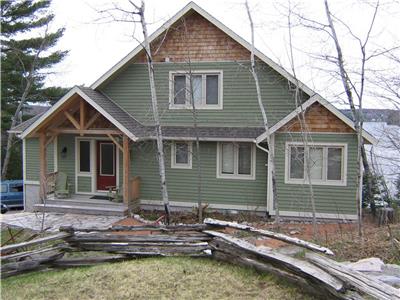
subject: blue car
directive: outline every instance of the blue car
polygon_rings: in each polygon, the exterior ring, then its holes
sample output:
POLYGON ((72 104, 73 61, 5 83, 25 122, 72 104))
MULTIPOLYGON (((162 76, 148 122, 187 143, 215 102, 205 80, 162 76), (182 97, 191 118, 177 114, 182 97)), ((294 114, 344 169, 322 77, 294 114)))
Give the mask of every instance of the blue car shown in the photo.
POLYGON ((24 205, 23 200, 23 180, 7 180, 5 181, 1 181, 1 192, 0 196, 1 206, 5 205, 8 208, 23 208, 24 205))

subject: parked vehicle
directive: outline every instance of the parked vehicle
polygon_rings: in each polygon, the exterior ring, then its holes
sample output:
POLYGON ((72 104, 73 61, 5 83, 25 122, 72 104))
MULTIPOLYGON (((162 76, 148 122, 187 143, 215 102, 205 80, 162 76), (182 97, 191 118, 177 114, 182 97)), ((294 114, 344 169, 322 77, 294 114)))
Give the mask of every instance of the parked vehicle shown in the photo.
POLYGON ((23 208, 23 180, 7 180, 1 182, 1 190, 0 199, 2 206, 2 211, 3 209, 3 203, 8 208, 15 208, 13 207, 23 208))
POLYGON ((8 208, 5 204, 1 204, 1 214, 2 214, 6 213, 9 209, 8 208))

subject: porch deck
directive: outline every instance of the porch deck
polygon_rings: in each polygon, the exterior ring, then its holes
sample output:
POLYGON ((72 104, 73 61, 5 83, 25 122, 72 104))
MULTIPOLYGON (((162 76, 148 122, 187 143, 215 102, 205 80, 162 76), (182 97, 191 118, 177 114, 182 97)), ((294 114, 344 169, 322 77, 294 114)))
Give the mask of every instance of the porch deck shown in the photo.
POLYGON ((91 199, 92 195, 72 194, 71 197, 62 199, 55 198, 54 195, 49 195, 46 201, 46 204, 35 204, 34 209, 36 211, 56 212, 63 213, 85 214, 98 215, 127 216, 128 212, 128 208, 126 204, 114 202, 107 200, 91 199))

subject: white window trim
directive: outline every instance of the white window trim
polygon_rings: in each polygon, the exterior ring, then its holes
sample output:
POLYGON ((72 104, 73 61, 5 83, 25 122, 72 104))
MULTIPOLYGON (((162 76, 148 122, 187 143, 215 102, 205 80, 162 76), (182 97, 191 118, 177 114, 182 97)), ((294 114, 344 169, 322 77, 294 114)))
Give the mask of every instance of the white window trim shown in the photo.
POLYGON ((218 142, 217 147, 217 164, 216 177, 220 179, 228 179, 251 180, 255 180, 256 176, 255 177, 256 171, 256 148, 254 144, 255 143, 251 143, 251 174, 249 175, 242 174, 238 174, 237 167, 238 169, 237 163, 238 159, 236 153, 239 151, 235 150, 234 161, 234 174, 226 174, 222 173, 222 144, 228 142, 218 142))
POLYGON ((112 142, 100 142, 100 149, 99 154, 100 158, 99 162, 100 176, 108 177, 112 177, 116 176, 116 149, 115 149, 116 147, 114 143, 112 142), (102 154, 102 145, 112 145, 113 149, 113 160, 112 158, 113 166, 113 173, 111 174, 103 174, 102 171, 102 158, 101 160, 102 154))
POLYGON ((93 166, 92 159, 93 161, 92 150, 92 143, 91 139, 80 138, 76 140, 76 173, 78 176, 91 177, 92 175, 93 170, 93 166), (80 171, 80 142, 82 141, 89 142, 90 148, 89 146, 90 152, 90 171, 86 172, 80 171))
MULTIPOLYGON (((169 109, 192 109, 192 105, 188 99, 190 99, 189 76, 190 71, 169 71, 169 109), (174 75, 186 75, 186 104, 174 104, 174 75)), ((204 104, 198 105, 195 108, 199 110, 219 110, 223 109, 223 70, 194 70, 190 72, 194 75, 218 75, 218 105, 205 104, 206 91, 205 76, 203 76, 202 92, 204 104)))
MULTIPOLYGON (((109 138, 105 137, 82 137, 76 136, 75 139, 75 170, 75 194, 92 195, 103 195, 109 191, 102 190, 97 190, 97 152, 96 145, 97 141, 102 141, 106 142, 108 141, 113 142, 109 138), (87 174, 82 174, 78 172, 79 167, 78 164, 78 158, 77 160, 79 154, 78 150, 78 140, 91 140, 91 157, 95 158, 91 162, 91 173, 87 174), (78 177, 91 177, 91 192, 84 192, 78 190, 78 177)), ((120 162, 119 164, 120 158, 120 151, 117 151, 119 149, 116 149, 116 161, 115 160, 116 167, 116 180, 117 186, 120 181, 120 168, 119 170, 120 162)))
POLYGON ((181 163, 176 163, 176 142, 172 142, 171 145, 171 168, 176 169, 192 169, 192 142, 183 141, 179 141, 179 143, 183 143, 184 142, 188 144, 188 152, 189 150, 188 157, 188 163, 185 164, 181 163))
MULTIPOLYGON (((343 186, 347 186, 347 163, 348 165, 347 157, 347 150, 348 146, 347 143, 319 143, 308 143, 307 147, 323 147, 323 180, 313 179, 311 180, 311 184, 314 185, 343 186), (339 147, 343 148, 342 155, 342 180, 327 180, 327 147, 339 147)), ((294 179, 290 178, 290 146, 300 146, 304 147, 304 143, 300 142, 286 142, 285 147, 285 184, 310 184, 310 181, 307 177, 306 166, 304 163, 304 179, 294 179)))

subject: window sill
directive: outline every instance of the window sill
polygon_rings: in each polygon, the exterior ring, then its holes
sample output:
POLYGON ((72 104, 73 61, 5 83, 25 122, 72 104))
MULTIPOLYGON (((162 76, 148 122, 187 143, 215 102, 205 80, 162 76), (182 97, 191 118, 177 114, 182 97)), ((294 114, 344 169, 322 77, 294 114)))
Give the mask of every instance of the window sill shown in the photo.
POLYGON ((174 164, 176 165, 171 165, 171 169, 192 169, 192 166, 190 165, 180 165, 174 164))
POLYGON ((217 179, 225 179, 242 180, 255 180, 255 175, 234 175, 218 174, 217 177, 217 179))
MULTIPOLYGON (((346 181, 312 181, 311 180, 311 185, 316 186, 320 185, 321 186, 347 186, 347 185, 346 181)), ((307 185, 309 185, 310 183, 309 181, 303 180, 285 180, 285 184, 307 185)))
MULTIPOLYGON (((196 110, 222 110, 223 108, 222 106, 218 105, 212 105, 208 106, 201 106, 195 107, 196 110)), ((169 108, 171 110, 192 110, 193 108, 191 105, 171 105, 170 103, 169 108)))
POLYGON ((77 174, 75 175, 82 177, 91 177, 92 175, 92 173, 90 172, 77 172, 77 174))

